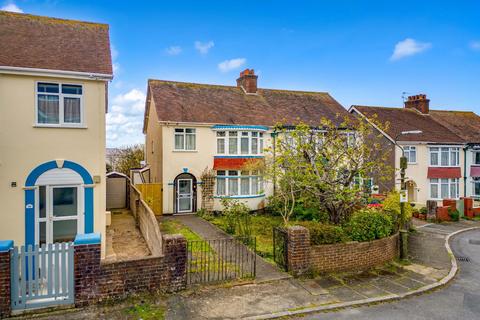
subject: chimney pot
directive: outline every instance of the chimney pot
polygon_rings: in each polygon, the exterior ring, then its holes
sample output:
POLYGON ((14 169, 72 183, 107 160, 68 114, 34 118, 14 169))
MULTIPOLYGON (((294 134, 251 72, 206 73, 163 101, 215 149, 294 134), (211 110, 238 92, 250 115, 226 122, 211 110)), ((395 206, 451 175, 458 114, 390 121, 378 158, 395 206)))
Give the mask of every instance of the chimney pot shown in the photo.
POLYGON ((257 91, 257 80, 258 76, 254 74, 254 69, 245 69, 244 71, 240 72, 240 76, 237 80, 237 87, 241 87, 247 93, 256 93, 257 91))
POLYGON ((405 102, 403 106, 407 109, 415 109, 422 113, 423 114, 428 114, 429 112, 429 103, 430 101, 425 94, 419 94, 417 95, 409 96, 405 102))

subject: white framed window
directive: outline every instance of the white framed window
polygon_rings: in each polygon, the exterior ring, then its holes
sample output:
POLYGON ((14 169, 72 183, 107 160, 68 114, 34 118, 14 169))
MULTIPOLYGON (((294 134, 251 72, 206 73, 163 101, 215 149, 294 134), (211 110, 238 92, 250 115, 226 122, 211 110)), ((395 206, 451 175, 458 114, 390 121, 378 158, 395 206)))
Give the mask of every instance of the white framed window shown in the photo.
POLYGON ((174 150, 177 151, 195 151, 196 149, 196 129, 192 128, 175 128, 174 139, 174 150))
POLYGON ((455 199, 459 198, 459 178, 431 178, 430 181, 430 199, 438 200, 450 198, 455 199))
POLYGON ((55 83, 45 82, 36 82, 36 89, 35 112, 35 125, 46 127, 84 127, 84 122, 83 91, 83 86, 78 84, 55 83))
POLYGON ((430 166, 449 167, 455 167, 459 166, 459 162, 460 147, 429 147, 430 159, 430 166))
POLYGON ((415 146, 406 146, 402 149, 404 149, 404 153, 408 163, 411 164, 415 164, 417 161, 417 151, 415 146))
POLYGON ((473 157, 472 162, 472 164, 476 165, 480 165, 480 151, 476 151, 472 152, 473 157))
POLYGON ((256 131, 216 131, 217 145, 217 154, 222 155, 244 155, 246 156, 263 154, 264 144, 264 133, 256 131))
POLYGON ((240 171, 236 170, 217 170, 216 181, 216 196, 244 197, 260 195, 263 190, 263 178, 258 173, 258 171, 248 171, 244 170, 240 171))
POLYGON ((472 195, 476 197, 480 197, 480 177, 473 177, 472 184, 472 195))

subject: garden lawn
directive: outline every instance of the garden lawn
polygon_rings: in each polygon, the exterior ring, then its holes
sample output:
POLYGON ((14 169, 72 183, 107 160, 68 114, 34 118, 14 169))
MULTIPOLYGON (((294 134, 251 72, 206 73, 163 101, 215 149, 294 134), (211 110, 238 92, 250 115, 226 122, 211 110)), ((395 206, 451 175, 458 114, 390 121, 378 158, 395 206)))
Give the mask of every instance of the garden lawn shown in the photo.
POLYGON ((203 240, 203 238, 186 226, 180 222, 178 221, 166 219, 160 223, 160 229, 162 233, 169 234, 179 234, 183 235, 186 239, 188 241, 192 241, 203 240))
MULTIPOLYGON (((273 256, 273 227, 279 226, 283 224, 283 220, 280 216, 262 215, 251 215, 251 224, 252 236, 256 238, 256 248, 257 254, 261 256, 269 262, 274 263, 273 256)), ((226 220, 224 216, 207 216, 203 218, 205 218, 213 224, 221 229, 226 232, 227 228, 226 220)))

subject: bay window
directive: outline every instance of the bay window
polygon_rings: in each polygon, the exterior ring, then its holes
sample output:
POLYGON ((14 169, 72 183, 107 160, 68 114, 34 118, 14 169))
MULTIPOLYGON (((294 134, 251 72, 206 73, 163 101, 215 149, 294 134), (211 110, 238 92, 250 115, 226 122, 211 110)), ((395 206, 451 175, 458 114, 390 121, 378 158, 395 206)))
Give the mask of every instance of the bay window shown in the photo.
POLYGON ((222 154, 235 155, 258 155, 263 153, 264 143, 264 133, 256 131, 216 131, 217 143, 217 154, 222 155, 222 154))
POLYGON ((456 147, 429 147, 430 157, 430 166, 434 166, 449 167, 459 166, 459 158, 460 148, 456 147))
POLYGON ((459 198, 459 178, 431 178, 430 181, 430 199, 438 199, 459 198))
POLYGON ((234 170, 217 170, 216 183, 216 196, 229 196, 233 197, 252 196, 258 196, 263 189, 263 181, 262 177, 258 175, 258 171, 250 171, 244 170, 240 171, 234 170))
POLYGON ((83 89, 82 85, 66 84, 39 82, 36 85, 36 125, 39 126, 78 127, 83 125, 83 105, 82 103, 83 89))
POLYGON ((175 128, 174 139, 174 150, 179 151, 192 151, 196 150, 196 129, 192 128, 175 128))

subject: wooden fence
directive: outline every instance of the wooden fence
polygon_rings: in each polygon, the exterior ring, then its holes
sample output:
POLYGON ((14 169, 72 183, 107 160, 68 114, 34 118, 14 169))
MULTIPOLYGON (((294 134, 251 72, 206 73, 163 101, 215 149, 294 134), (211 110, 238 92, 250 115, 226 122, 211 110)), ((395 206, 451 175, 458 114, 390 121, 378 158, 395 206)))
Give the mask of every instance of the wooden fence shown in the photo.
POLYGON ((163 196, 162 191, 162 185, 157 183, 150 183, 146 184, 138 184, 134 186, 139 190, 142 195, 143 200, 144 200, 156 215, 162 215, 163 211, 163 204, 162 200, 163 196))

